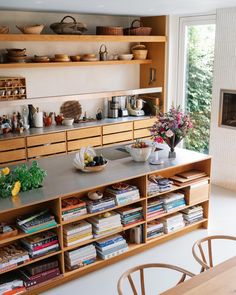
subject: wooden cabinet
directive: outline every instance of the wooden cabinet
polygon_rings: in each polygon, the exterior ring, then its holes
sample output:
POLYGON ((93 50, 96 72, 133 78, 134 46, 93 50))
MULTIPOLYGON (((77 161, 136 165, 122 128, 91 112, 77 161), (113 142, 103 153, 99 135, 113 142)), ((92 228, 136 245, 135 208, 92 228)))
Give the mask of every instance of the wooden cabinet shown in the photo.
POLYGON ((28 157, 29 159, 43 156, 47 156, 66 153, 66 132, 57 132, 59 133, 48 134, 35 136, 31 136, 27 137, 27 149, 28 157))
POLYGON ((0 165, 4 165, 6 164, 13 163, 26 160, 26 154, 25 139, 23 138, 17 138, 19 139, 14 139, 4 140, 0 141, 0 165))
POLYGON ((109 134, 113 134, 122 132, 129 131, 133 130, 133 122, 129 122, 125 123, 121 123, 115 124, 104 126, 103 127, 103 135, 109 134))
POLYGON ((186 195, 187 203, 190 205, 194 204, 198 202, 205 201, 209 199, 210 188, 209 185, 208 180, 204 180, 206 181, 196 182, 196 183, 191 185, 190 187, 186 188, 186 195))
POLYGON ((125 141, 129 141, 133 139, 133 122, 128 122, 124 123, 114 124, 111 125, 103 126, 103 145, 117 143, 125 141))
POLYGON ((101 146, 102 142, 101 131, 101 127, 90 127, 92 128, 87 128, 76 130, 71 131, 67 131, 67 138, 68 152, 73 151, 75 151, 85 146, 89 146, 89 145, 94 147, 101 146))
POLYGON ((139 121, 135 121, 134 124, 134 139, 142 138, 146 138, 146 139, 150 138, 150 133, 149 129, 154 123, 156 119, 157 118, 152 118, 148 119, 139 121))

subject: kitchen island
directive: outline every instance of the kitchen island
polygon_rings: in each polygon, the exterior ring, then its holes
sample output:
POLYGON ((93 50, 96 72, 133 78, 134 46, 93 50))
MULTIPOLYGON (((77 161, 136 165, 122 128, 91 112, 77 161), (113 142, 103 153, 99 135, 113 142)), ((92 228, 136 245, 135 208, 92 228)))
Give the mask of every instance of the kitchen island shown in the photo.
MULTIPOLYGON (((208 222, 209 189, 210 183, 211 158, 210 156, 182 149, 176 149, 177 159, 168 159, 168 150, 165 146, 161 146, 159 157, 164 160, 162 165, 151 165, 147 162, 143 163, 134 162, 128 155, 117 147, 107 148, 103 148, 99 151, 109 160, 107 167, 103 171, 95 173, 84 173, 76 170, 73 166, 74 154, 41 159, 39 161, 40 166, 48 172, 42 188, 22 193, 18 197, 0 200, 0 221, 2 221, 13 224, 17 217, 47 208, 52 212, 56 219, 58 225, 53 228, 57 232, 60 244, 60 249, 56 252, 40 257, 36 261, 40 261, 52 256, 57 256, 60 263, 61 277, 29 291, 26 291, 30 294, 37 294, 43 291, 90 272, 125 258, 192 230, 200 227, 207 228, 208 222), (143 220, 133 224, 126 226, 116 232, 124 235, 132 228, 142 225, 143 233, 143 239, 141 243, 137 244, 128 241, 128 251, 114 257, 104 260, 98 258, 94 263, 72 270, 67 270, 65 262, 65 253, 73 249, 99 241, 102 238, 94 238, 79 243, 69 247, 66 247, 63 241, 63 229, 66 225, 76 221, 88 219, 89 217, 96 216, 102 213, 115 210, 131 204, 139 204, 143 209, 143 220), (185 205, 182 209, 189 208, 195 205, 201 205, 203 209, 203 218, 182 228, 151 239, 147 238, 147 229, 148 223, 154 220, 160 220, 165 217, 171 216, 181 210, 177 209, 156 216, 148 217, 147 212, 148 202, 154 198, 165 194, 169 192, 184 192, 185 198, 185 205), (89 191, 97 190, 103 191, 110 185, 119 182, 125 182, 135 186, 139 189, 140 195, 139 199, 122 205, 118 205, 113 208, 94 213, 88 213, 78 217, 68 220, 62 220, 62 200, 75 196, 79 198, 85 197, 89 191), (155 176, 170 177, 182 172, 194 170, 205 172, 206 178, 197 180, 193 183, 180 186, 173 185, 168 192, 163 192, 152 194, 148 194, 148 176, 152 175, 155 176)), ((20 232, 15 236, 4 240, 0 240, 1 245, 19 240, 28 235, 20 232)), ((24 264, 3 272, 13 271, 24 266, 24 264)), ((33 264, 36 260, 31 260, 25 264, 33 264)))

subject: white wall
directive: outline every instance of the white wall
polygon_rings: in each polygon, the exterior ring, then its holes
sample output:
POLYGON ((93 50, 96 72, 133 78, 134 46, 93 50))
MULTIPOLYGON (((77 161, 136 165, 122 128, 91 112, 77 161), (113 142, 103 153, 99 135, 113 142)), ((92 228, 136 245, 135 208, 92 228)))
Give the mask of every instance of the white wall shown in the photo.
MULTIPOLYGON (((135 88, 139 88, 139 65, 126 65, 87 67, 32 68, 22 69, 1 69, 0 63, 0 76, 21 76, 26 77, 27 81, 28 98, 37 97, 76 94, 88 92, 96 92, 114 90, 122 90, 135 88)), ((6 48, 26 48, 29 56, 40 55, 48 55, 52 56, 56 53, 63 53, 71 55, 89 53, 98 53, 101 44, 94 42, 89 43, 79 42, 0 42, 0 51, 5 51, 6 48)), ((12 12, 0 11, 0 20, 1 24, 8 25, 11 33, 19 33, 15 25, 21 25, 41 23, 47 25, 45 32, 52 33, 49 28, 50 23, 59 22, 66 14, 55 13, 23 12, 12 12)), ((133 19, 129 17, 93 15, 73 15, 77 20, 85 23, 88 27, 88 34, 95 34, 96 25, 129 26, 133 19)), ((126 53, 130 51, 130 43, 115 43, 106 43, 109 54, 126 53)), ((86 110, 88 115, 93 115, 102 102, 101 100, 92 100, 88 101, 81 101, 83 109, 86 110)), ((58 111, 60 104, 55 103, 41 106, 44 111, 58 111)), ((12 109, 1 109, 0 114, 12 112, 12 109)))
POLYGON ((217 11, 216 32, 215 57, 212 107, 211 128, 210 149, 210 153, 213 157, 213 182, 218 185, 234 190, 236 190, 236 128, 235 130, 224 128, 218 126, 219 111, 220 93, 220 89, 236 89, 236 12, 236 8, 229 9, 221 9, 217 11))

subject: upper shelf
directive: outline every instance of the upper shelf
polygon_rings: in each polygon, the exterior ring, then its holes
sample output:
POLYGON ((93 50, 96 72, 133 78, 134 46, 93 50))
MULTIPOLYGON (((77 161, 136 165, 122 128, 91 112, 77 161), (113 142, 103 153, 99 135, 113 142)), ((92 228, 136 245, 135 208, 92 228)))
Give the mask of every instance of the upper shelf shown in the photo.
POLYGON ((0 34, 0 41, 34 41, 61 42, 166 42, 166 36, 129 36, 101 35, 53 35, 47 34, 49 35, 17 34, 0 34))

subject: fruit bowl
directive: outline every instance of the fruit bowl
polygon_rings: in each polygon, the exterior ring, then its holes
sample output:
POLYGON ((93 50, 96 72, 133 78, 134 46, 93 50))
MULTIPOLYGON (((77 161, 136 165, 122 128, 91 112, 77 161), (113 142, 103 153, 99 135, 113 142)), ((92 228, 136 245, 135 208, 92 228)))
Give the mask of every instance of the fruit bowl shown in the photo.
POLYGON ((144 142, 143 142, 140 141, 133 144, 126 146, 126 149, 130 154, 133 160, 137 162, 143 162, 147 161, 152 152, 153 148, 154 147, 150 146, 144 142))

